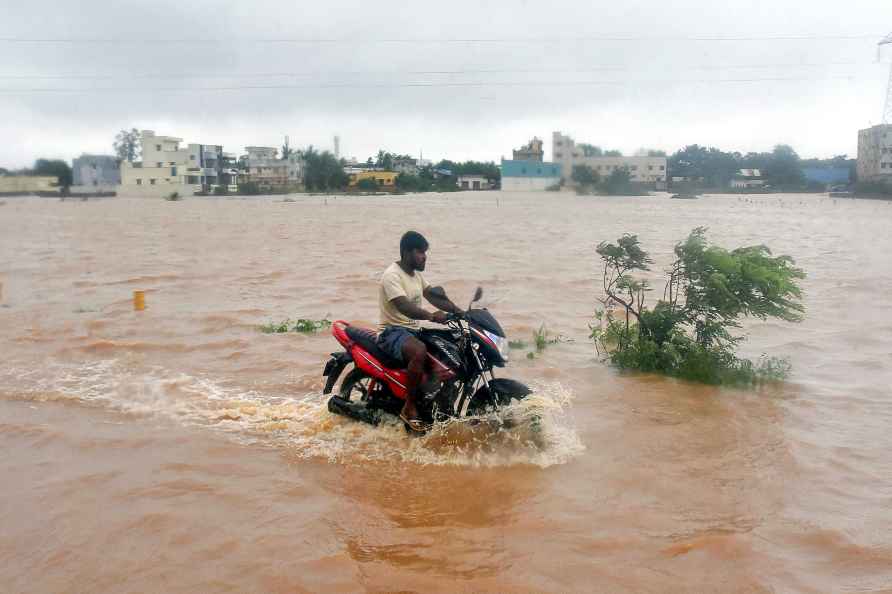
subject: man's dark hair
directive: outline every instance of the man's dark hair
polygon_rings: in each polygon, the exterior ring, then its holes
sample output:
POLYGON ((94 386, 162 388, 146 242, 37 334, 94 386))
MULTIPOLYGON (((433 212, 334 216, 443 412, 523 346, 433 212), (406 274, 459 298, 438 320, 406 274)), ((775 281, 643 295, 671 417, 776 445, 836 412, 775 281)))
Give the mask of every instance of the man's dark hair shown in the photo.
POLYGON ((400 256, 412 250, 417 249, 425 252, 428 249, 429 245, 427 241, 420 233, 413 231, 407 231, 402 237, 400 241, 400 256))

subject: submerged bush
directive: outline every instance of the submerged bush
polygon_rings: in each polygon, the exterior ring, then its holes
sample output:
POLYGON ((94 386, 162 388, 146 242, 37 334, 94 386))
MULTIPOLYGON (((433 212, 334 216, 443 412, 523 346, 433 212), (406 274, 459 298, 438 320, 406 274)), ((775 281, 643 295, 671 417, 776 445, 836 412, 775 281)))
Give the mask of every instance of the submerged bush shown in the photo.
POLYGON ((264 324, 259 327, 260 331, 264 333, 280 333, 295 332, 307 334, 315 333, 322 329, 327 328, 331 326, 331 321, 327 319, 315 320, 300 318, 295 321, 288 319, 278 323, 272 322, 264 324))
POLYGON ((752 316, 763 320, 772 317, 794 322, 802 320, 801 290, 797 282, 805 276, 789 256, 773 257, 766 246, 749 246, 730 251, 707 244, 704 228, 697 228, 675 248, 676 259, 670 268, 662 299, 651 309, 644 305, 646 294, 651 290, 647 283, 629 275, 636 270, 649 270, 650 259, 634 235, 625 235, 614 244, 602 243, 596 248, 605 265, 603 276, 604 305, 620 306, 619 316, 610 310, 597 310, 591 336, 599 352, 620 368, 659 373, 710 384, 748 384, 767 379, 784 379, 792 368, 786 360, 763 356, 757 364, 735 356, 735 348, 743 338, 730 334, 743 317, 752 316))

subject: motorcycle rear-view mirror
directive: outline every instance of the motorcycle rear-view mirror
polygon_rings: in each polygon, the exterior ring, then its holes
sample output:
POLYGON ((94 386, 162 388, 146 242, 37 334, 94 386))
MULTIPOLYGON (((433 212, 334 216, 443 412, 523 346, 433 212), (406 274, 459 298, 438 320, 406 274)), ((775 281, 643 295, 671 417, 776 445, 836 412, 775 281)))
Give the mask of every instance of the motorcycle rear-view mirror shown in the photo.
POLYGON ((471 307, 474 303, 479 301, 481 300, 483 295, 483 291, 482 287, 478 286, 475 291, 474 295, 467 309, 471 309, 471 307))

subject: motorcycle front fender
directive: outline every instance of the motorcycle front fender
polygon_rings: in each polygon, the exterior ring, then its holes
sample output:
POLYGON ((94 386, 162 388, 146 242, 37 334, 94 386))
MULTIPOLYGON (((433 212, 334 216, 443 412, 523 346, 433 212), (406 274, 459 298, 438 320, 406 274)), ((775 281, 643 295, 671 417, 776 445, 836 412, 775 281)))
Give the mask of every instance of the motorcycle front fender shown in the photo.
POLYGON ((323 377, 327 377, 327 381, 323 390, 323 394, 328 394, 332 392, 333 387, 346 366, 354 360, 349 352, 340 352, 338 353, 332 353, 332 358, 327 361, 323 373, 323 377))
POLYGON ((489 381, 489 388, 483 386, 477 390, 474 396, 474 400, 478 402, 484 402, 488 401, 494 404, 503 405, 509 404, 511 399, 521 400, 532 392, 529 387, 515 380, 504 378, 497 378, 489 381))

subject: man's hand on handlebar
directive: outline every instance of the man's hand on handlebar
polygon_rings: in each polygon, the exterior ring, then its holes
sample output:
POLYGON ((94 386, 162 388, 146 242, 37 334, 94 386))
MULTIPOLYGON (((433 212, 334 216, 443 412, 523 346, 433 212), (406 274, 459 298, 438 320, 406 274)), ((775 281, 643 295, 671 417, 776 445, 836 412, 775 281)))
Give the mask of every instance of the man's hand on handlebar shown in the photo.
POLYGON ((450 318, 450 314, 439 310, 432 313, 430 319, 433 322, 441 324, 445 324, 450 318))

